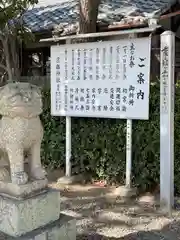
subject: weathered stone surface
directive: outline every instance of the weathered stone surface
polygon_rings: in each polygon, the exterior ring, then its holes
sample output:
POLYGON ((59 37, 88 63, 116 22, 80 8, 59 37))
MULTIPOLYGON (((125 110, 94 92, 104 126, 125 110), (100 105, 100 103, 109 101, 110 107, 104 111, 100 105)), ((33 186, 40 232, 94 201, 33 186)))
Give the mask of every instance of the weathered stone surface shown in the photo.
POLYGON ((76 223, 75 219, 72 218, 68 216, 62 215, 61 216, 59 220, 60 221, 53 225, 56 227, 49 229, 47 236, 48 235, 47 239, 50 240, 75 240, 76 238, 76 223))
POLYGON ((76 238, 76 221, 72 217, 61 214, 59 219, 56 221, 41 228, 35 230, 20 237, 9 237, 11 236, 4 235, 4 239, 9 240, 75 240, 76 238))
POLYGON ((64 176, 58 179, 57 182, 59 184, 65 185, 69 185, 77 183, 83 182, 83 175, 81 174, 77 175, 75 175, 68 177, 69 176, 64 176))
POLYGON ((47 179, 43 179, 41 180, 36 180, 28 183, 24 185, 19 185, 9 182, 0 181, 0 191, 1 195, 5 196, 9 196, 17 198, 23 199, 31 195, 33 195, 37 192, 42 192, 40 191, 46 190, 46 189, 48 185, 48 181, 47 179))
POLYGON ((0 196, 0 231, 1 231, 11 236, 18 237, 26 233, 50 223, 59 219, 60 209, 60 194, 58 190, 49 189, 48 191, 27 199, 21 200, 0 196))
MULTIPOLYGON (((40 148, 43 136, 43 128, 40 120, 39 115, 42 111, 42 104, 41 93, 40 89, 36 86, 28 83, 24 83, 11 83, 4 86, 0 88, 0 114, 2 115, 2 119, 0 121, 0 145, 1 155, 4 161, 9 162, 10 168, 11 178, 11 182, 18 185, 23 185, 28 182, 29 178, 37 180, 45 178, 46 174, 41 164, 40 153, 40 148), (30 170, 28 175, 24 168, 24 163, 25 157, 24 152, 27 152, 29 160, 28 162, 30 170)), ((8 177, 7 171, 1 170, 0 173, 0 181, 6 181, 8 177)))
POLYGON ((116 188, 114 192, 114 195, 118 197, 126 198, 130 198, 136 196, 137 192, 137 189, 135 188, 129 188, 125 186, 120 186, 116 188))

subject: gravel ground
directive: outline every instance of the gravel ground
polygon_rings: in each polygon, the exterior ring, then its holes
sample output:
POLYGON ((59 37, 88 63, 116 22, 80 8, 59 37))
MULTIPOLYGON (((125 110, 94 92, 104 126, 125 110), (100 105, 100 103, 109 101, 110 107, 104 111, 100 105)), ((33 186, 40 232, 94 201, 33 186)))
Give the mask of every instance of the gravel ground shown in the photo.
POLYGON ((166 217, 156 208, 151 203, 143 204, 136 201, 127 202, 121 201, 111 197, 107 197, 99 191, 87 190, 87 189, 79 191, 75 189, 72 191, 62 191, 62 209, 63 213, 70 215, 76 218, 77 222, 77 239, 102 239, 109 240, 107 239, 140 240, 146 240, 150 239, 155 240, 161 239, 168 240, 180 239, 180 215, 178 211, 173 211, 171 217, 166 217))

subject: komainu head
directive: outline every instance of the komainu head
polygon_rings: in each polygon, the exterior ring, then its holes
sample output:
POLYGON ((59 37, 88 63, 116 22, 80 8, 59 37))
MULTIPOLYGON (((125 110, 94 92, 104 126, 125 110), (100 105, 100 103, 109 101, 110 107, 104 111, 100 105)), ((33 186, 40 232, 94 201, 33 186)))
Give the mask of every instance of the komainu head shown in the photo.
POLYGON ((40 115, 42 111, 42 99, 41 92, 40 88, 36 86, 29 83, 19 82, 15 82, 17 83, 10 83, 0 88, 0 114, 3 116, 7 116, 12 118, 17 117, 31 118, 40 115))

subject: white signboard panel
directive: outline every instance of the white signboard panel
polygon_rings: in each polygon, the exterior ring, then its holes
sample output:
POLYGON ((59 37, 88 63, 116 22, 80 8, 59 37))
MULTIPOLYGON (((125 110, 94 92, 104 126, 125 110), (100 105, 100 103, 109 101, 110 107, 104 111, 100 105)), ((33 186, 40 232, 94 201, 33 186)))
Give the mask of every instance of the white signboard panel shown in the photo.
POLYGON ((149 95, 150 61, 150 53, 151 39, 149 38, 139 38, 124 40, 120 40, 100 42, 87 43, 52 46, 51 49, 51 109, 52 115, 57 116, 92 117, 113 118, 136 119, 149 119, 149 95))

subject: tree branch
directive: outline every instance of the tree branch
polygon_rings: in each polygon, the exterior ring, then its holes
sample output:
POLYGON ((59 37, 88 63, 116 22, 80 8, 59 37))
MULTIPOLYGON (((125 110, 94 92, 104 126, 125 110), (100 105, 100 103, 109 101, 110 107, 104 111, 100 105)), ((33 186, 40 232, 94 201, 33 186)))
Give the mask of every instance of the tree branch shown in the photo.
POLYGON ((13 81, 13 77, 11 65, 10 55, 8 41, 8 35, 5 40, 4 38, 4 42, 3 40, 2 42, 4 49, 6 64, 8 75, 8 79, 9 77, 8 81, 12 82, 13 81))
POLYGON ((4 69, 8 74, 8 70, 6 66, 0 63, 0 68, 4 69))

